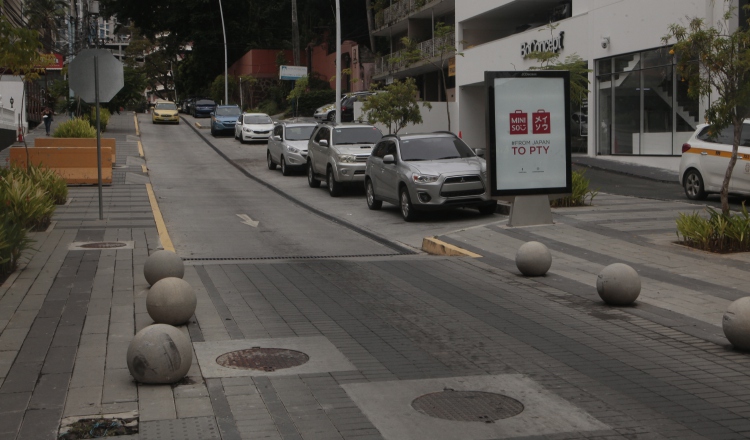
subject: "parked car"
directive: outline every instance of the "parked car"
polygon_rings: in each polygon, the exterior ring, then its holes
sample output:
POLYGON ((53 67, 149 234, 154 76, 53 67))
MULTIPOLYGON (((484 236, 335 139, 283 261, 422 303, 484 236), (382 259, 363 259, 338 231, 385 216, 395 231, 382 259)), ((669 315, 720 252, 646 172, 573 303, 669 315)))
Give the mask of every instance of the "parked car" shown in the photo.
MULTIPOLYGON (((377 92, 363 91, 365 92, 356 92, 343 95, 341 99, 341 103, 342 113, 341 122, 354 122, 354 103, 367 97, 372 95, 377 92)), ((317 122, 331 121, 335 121, 335 102, 318 108, 313 115, 317 122)))
POLYGON ((235 125, 242 112, 239 106, 235 105, 219 105, 214 112, 211 113, 211 133, 214 137, 218 134, 228 134, 227 132, 235 133, 235 125))
POLYGON ((152 118, 152 123, 174 123, 179 124, 179 116, 177 106, 173 102, 164 100, 157 100, 151 112, 152 118))
POLYGON ((213 100, 209 99, 196 99, 191 106, 191 115, 196 118, 203 117, 210 117, 211 113, 215 111, 216 104, 213 100))
POLYGON ((425 134, 387 135, 376 145, 366 163, 365 178, 366 201, 369 209, 374 210, 380 209, 383 201, 398 205, 405 221, 412 221, 416 219, 420 211, 461 207, 477 208, 482 215, 489 215, 495 212, 497 202, 492 199, 486 185, 486 163, 466 144, 459 138, 450 132, 425 134))
POLYGON ((269 115, 262 113, 243 113, 237 120, 235 127, 235 139, 239 140, 243 143, 254 140, 267 140, 271 135, 274 128, 273 121, 269 115))
MULTIPOLYGON (((679 171, 679 178, 687 197, 692 200, 703 200, 711 193, 720 193, 724 178, 732 152, 734 133, 734 127, 730 126, 717 133, 712 133, 711 127, 705 124, 700 124, 690 138, 682 147, 682 154, 679 171)), ((730 193, 746 196, 750 196, 750 120, 745 120, 743 126, 736 165, 733 170, 729 188, 730 193)))
POLYGON ((373 146, 383 137, 379 129, 371 125, 363 124, 331 124, 325 123, 317 125, 308 143, 308 153, 307 162, 309 187, 318 188, 322 179, 327 182, 329 193, 332 197, 339 197, 343 192, 343 185, 354 182, 364 182, 365 164, 373 146))
POLYGON ((308 142, 314 129, 317 124, 311 123, 289 122, 281 122, 274 127, 273 134, 268 140, 267 151, 267 160, 269 169, 274 170, 279 163, 283 176, 289 176, 294 168, 304 168, 307 162, 308 142))
POLYGON ((192 114, 192 107, 194 104, 195 100, 196 99, 191 97, 191 98, 186 99, 183 103, 181 110, 183 113, 188 114, 192 114))

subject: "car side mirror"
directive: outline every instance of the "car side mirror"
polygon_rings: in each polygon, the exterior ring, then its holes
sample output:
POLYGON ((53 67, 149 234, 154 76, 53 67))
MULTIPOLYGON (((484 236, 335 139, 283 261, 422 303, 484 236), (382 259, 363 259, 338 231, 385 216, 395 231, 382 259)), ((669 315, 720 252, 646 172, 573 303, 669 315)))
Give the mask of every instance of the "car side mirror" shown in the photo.
POLYGON ((386 164, 393 164, 397 161, 395 161, 395 157, 392 154, 388 154, 383 157, 383 163, 386 164))
POLYGON ((215 116, 215 114, 216 113, 212 112, 211 111, 210 116, 215 116))
POLYGON ((326 139, 322 139, 319 141, 319 145, 322 147, 328 147, 328 141, 326 139))
POLYGON ((474 149, 474 151, 477 156, 483 158, 485 157, 485 149, 481 148, 478 148, 474 149))
POLYGON ((281 137, 282 136, 274 135, 273 138, 276 141, 280 141, 282 140, 281 137))

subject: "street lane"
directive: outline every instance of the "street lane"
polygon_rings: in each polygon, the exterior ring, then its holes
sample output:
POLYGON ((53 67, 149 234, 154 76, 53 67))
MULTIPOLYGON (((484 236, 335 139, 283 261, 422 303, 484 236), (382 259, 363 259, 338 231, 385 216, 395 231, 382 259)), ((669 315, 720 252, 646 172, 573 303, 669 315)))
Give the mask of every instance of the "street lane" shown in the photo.
POLYGON ((314 214, 248 178, 217 154, 184 121, 179 125, 153 125, 148 115, 138 115, 142 139, 152 184, 170 235, 178 254, 184 258, 214 259, 370 255, 390 255, 398 253, 395 249, 314 214))

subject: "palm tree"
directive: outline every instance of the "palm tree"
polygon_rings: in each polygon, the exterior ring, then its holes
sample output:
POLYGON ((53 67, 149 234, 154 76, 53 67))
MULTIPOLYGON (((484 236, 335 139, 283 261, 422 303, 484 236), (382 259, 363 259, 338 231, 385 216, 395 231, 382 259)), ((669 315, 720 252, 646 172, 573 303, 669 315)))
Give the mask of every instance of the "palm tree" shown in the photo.
POLYGON ((61 20, 65 17, 68 4, 65 0, 27 0, 27 7, 25 12, 28 20, 28 27, 38 31, 42 37, 42 43, 45 51, 53 51, 55 48, 55 41, 59 35, 61 20))

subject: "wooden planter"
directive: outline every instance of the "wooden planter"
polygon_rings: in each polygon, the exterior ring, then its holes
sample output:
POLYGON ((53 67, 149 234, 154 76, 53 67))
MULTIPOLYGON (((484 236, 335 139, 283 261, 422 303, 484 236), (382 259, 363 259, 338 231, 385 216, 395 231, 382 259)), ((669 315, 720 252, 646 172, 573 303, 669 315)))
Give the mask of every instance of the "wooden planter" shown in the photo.
MULTIPOLYGON (((79 147, 96 148, 97 143, 95 138, 57 138, 46 137, 42 138, 34 138, 34 147, 39 148, 62 147, 79 147)), ((107 147, 111 148, 111 160, 112 164, 116 163, 116 143, 114 138, 101 138, 101 144, 102 148, 107 147)))
MULTIPOLYGON (((52 169, 64 178, 68 184, 98 184, 97 154, 96 148, 86 147, 28 147, 29 161, 34 165, 52 169)), ((112 184, 112 168, 114 153, 113 149, 109 147, 102 147, 102 184, 112 184)), ((10 163, 15 166, 26 167, 27 163, 26 149, 22 147, 10 147, 10 163)))

